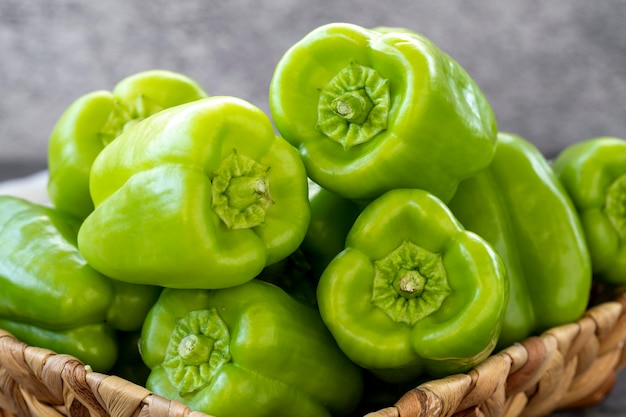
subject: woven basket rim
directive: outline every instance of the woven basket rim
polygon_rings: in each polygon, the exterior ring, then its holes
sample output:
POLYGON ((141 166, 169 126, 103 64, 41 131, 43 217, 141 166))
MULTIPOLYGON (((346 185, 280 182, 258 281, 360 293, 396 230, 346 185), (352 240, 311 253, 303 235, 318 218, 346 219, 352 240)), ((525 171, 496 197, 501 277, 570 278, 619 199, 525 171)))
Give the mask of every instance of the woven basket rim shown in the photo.
POLYGON ((453 375, 424 383, 407 392, 392 406, 367 414, 368 417, 381 417, 398 416, 409 417, 426 416, 430 417, 483 415, 508 417, 527 416, 543 416, 560 409, 590 407, 603 401, 613 388, 617 373, 626 366, 626 355, 624 351, 626 336, 626 287, 620 286, 609 290, 600 285, 596 290, 602 301, 589 307, 578 321, 549 329, 538 336, 533 336, 493 354, 489 358, 467 373, 453 375))

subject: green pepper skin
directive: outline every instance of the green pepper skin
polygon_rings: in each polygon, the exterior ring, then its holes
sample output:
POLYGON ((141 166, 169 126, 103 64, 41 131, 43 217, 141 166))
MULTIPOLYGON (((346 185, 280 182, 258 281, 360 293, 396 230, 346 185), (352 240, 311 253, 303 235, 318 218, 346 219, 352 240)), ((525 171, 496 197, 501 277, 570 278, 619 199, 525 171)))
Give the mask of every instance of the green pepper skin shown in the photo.
POLYGON ((215 290, 193 290, 165 289, 148 315, 142 330, 140 349, 143 360, 151 370, 146 386, 154 392, 167 398, 182 401, 193 409, 221 417, 272 417, 291 416, 311 417, 347 415, 360 400, 363 384, 361 370, 345 357, 322 322, 316 310, 297 301, 275 285, 257 279, 239 286, 215 290))
POLYGON ((499 340, 497 345, 497 349, 507 346, 520 341, 533 333, 535 316, 528 288, 525 283, 526 277, 517 251, 514 232, 502 197, 495 182, 494 175, 487 169, 461 182, 455 195, 448 205, 459 221, 468 229, 473 231, 489 242, 505 263, 509 282, 510 294, 499 340))
POLYGON ((308 198, 311 210, 311 219, 305 236, 298 250, 285 259, 264 269, 256 278, 275 284, 292 296, 312 306, 317 306, 316 289, 319 278, 330 261, 344 248, 346 237, 351 227, 362 208, 353 202, 338 196, 324 189, 309 179, 308 184, 308 198))
POLYGON ((319 277, 327 265, 345 246, 345 240, 352 225, 362 210, 362 207, 323 188, 309 179, 308 185, 309 189, 308 197, 311 208, 311 218, 307 232, 302 243, 301 248, 312 266, 314 276, 319 277))
POLYGON ((322 318, 347 356, 385 381, 402 382, 416 379, 425 373, 437 377, 467 370, 486 358, 493 350, 499 335, 508 295, 508 283, 503 263, 495 252, 482 238, 464 229, 441 200, 426 191, 415 189, 398 189, 387 192, 367 206, 359 216, 348 234, 345 249, 331 261, 321 277, 317 291, 318 305, 322 318))
POLYGON ((163 109, 207 97, 207 94, 197 82, 181 74, 165 70, 150 70, 131 75, 120 81, 112 91, 99 90, 81 96, 68 107, 58 120, 49 138, 48 161, 49 180, 48 185, 48 192, 50 200, 55 207, 71 214, 82 220, 94 209, 89 192, 89 175, 91 167, 97 155, 127 127, 163 109))
POLYGON ((115 331, 108 325, 104 323, 87 324, 65 329, 50 329, 23 322, 0 318, 0 328, 9 332, 17 338, 29 345, 48 349, 55 352, 70 355, 80 360, 97 372, 109 372, 113 367, 119 356, 119 346, 115 331))
POLYGON ((562 151, 554 160, 553 168, 574 203, 582 225, 590 254, 594 279, 611 284, 626 284, 626 213, 624 204, 626 193, 626 140, 615 137, 598 137, 573 144, 562 151))
POLYGON ((302 250, 298 249, 286 258, 274 264, 267 266, 256 278, 273 284, 279 287, 294 298, 310 306, 317 306, 316 294, 317 278, 312 271, 312 266, 302 250))
POLYGON ((502 258, 506 266, 510 284, 510 296, 498 347, 504 347, 550 328, 579 319, 587 307, 591 283, 590 261, 582 229, 578 217, 569 197, 546 159, 534 145, 517 135, 500 132, 493 162, 489 168, 473 177, 463 181, 449 205, 454 214, 466 228, 478 234, 490 243, 502 258))
POLYGON ((144 364, 139 351, 139 343, 141 330, 129 332, 120 331, 116 332, 118 343, 118 354, 117 359, 113 367, 109 370, 108 374, 118 376, 135 384, 145 386, 146 380, 151 370, 144 364))
POLYGON ((418 188, 427 190, 446 202, 452 197, 460 179, 467 177, 486 167, 493 156, 497 130, 495 117, 488 102, 474 81, 458 63, 423 36, 404 30, 369 30, 352 24, 334 23, 318 27, 292 46, 283 56, 277 65, 270 85, 270 108, 277 127, 282 136, 299 149, 310 178, 324 188, 344 198, 368 201, 393 188, 418 188))
POLYGON ((83 221, 78 236, 79 249, 96 270, 121 281, 175 288, 220 288, 237 285, 255 278, 264 268, 285 258, 296 250, 304 238, 310 218, 306 172, 296 149, 276 135, 269 119, 260 109, 243 100, 232 97, 212 97, 164 110, 131 127, 100 153, 92 167, 89 186, 96 209, 83 221))
POLYGON ((114 281, 91 268, 77 249, 76 236, 79 227, 78 220, 55 209, 10 196, 0 196, 0 240, 11 243, 0 246, 0 285, 2 292, 0 299, 0 326, 13 333, 25 342, 55 350, 61 353, 70 353, 101 371, 112 365, 116 355, 114 329, 130 331, 140 329, 147 313, 158 296, 161 288, 137 285, 114 281))

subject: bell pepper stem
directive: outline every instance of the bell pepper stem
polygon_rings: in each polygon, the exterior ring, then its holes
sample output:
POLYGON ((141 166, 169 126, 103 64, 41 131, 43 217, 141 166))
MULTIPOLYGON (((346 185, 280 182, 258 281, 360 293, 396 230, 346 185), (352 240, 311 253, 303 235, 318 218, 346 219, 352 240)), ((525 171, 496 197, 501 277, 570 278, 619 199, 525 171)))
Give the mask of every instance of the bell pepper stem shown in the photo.
POLYGON ((216 171, 212 184, 212 205, 214 210, 229 229, 238 229, 251 228, 259 225, 264 222, 266 211, 273 203, 270 193, 268 175, 269 167, 260 164, 249 157, 239 154, 235 148, 222 162, 216 171))
POLYGON ((330 139, 339 143, 346 149, 358 144, 367 142, 386 129, 390 102, 388 80, 384 78, 375 70, 351 61, 348 66, 339 72, 320 92, 318 107, 318 129, 330 139))
POLYGON ((333 100, 331 106, 334 112, 349 122, 361 124, 367 120, 370 111, 373 107, 373 104, 364 89, 359 89, 354 91, 350 91, 333 100))
POLYGON ((433 253, 407 240, 385 257, 375 262, 375 272, 372 302, 393 320, 413 325, 418 321, 436 311, 451 292, 443 262, 440 254, 433 253))
POLYGON ((222 365, 230 361, 230 336, 228 328, 215 308, 203 310, 196 310, 179 319, 168 344, 163 363, 163 367, 169 379, 181 395, 196 391, 208 385, 219 371, 222 365))
POLYGON ((402 270, 395 283, 396 292, 406 298, 412 298, 421 295, 426 285, 427 279, 416 270, 402 270))
POLYGON ((178 346, 178 352, 184 363, 188 365, 197 366, 208 361, 214 346, 215 340, 206 336, 195 334, 191 334, 184 337, 178 346))

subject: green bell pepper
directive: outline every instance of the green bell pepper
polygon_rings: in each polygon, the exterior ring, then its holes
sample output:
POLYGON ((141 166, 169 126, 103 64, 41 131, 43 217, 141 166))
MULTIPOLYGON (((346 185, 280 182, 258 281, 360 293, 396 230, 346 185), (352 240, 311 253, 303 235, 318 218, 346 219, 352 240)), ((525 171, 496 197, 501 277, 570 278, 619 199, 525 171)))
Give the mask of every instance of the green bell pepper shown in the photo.
POLYGON ((78 221, 71 216, 51 208, 32 203, 16 197, 0 196, 0 241, 7 242, 0 247, 0 285, 2 292, 0 299, 0 327, 12 333, 26 343, 73 355, 96 370, 107 371, 117 359, 117 344, 114 329, 131 331, 140 329, 146 314, 158 297, 160 288, 125 283, 113 280, 97 272, 89 266, 78 250, 76 244, 78 221))
POLYGON ((97 323, 87 324, 65 329, 53 329, 11 319, 0 318, 0 328, 7 331, 20 340, 31 346, 41 347, 57 353, 70 355, 78 359, 93 370, 97 372, 109 372, 116 362, 119 356, 119 347, 114 329, 104 323, 97 323))
POLYGON ((121 331, 116 332, 118 344, 118 357, 113 367, 108 372, 108 374, 117 376, 138 385, 145 386, 146 380, 151 370, 145 364, 142 359, 139 350, 139 345, 141 329, 129 332, 121 331))
POLYGON ((98 271, 122 281, 179 288, 221 288, 240 284, 255 278, 265 267, 285 258, 296 250, 304 238, 310 218, 306 172, 297 152, 289 143, 276 135, 270 119, 258 108, 243 100, 232 97, 211 97, 164 110, 126 129, 119 139, 107 146, 94 161, 90 177, 90 190, 96 208, 83 222, 78 235, 79 248, 89 263, 98 271))
POLYGON ((343 354, 324 325, 315 309, 298 302, 278 287, 260 280, 254 280, 239 286, 214 290, 195 290, 165 289, 147 317, 142 330, 140 349, 143 360, 151 370, 146 386, 154 392, 167 398, 183 402, 195 410, 222 417, 277 417, 284 416, 315 417, 347 415, 360 400, 363 387, 361 370, 343 354))
POLYGON ((497 144, 495 157, 489 169, 461 182, 456 194, 449 204, 451 210, 464 227, 475 232, 488 241, 501 257, 506 266, 510 285, 510 294, 498 348, 508 346, 547 329, 579 319, 585 310, 589 299, 591 280, 589 257, 580 223, 571 201, 545 158, 533 144, 516 135, 500 132, 497 144))
POLYGON ((626 140, 615 137, 598 137, 570 145, 559 154, 554 161, 553 168, 573 201, 582 224, 590 255, 594 277, 606 283, 626 285, 626 140))
POLYGON ((281 135, 299 149, 310 178, 322 187, 343 197, 354 200, 370 200, 388 190, 396 188, 421 188, 434 194, 445 202, 451 198, 460 180, 486 167, 493 157, 497 128, 493 111, 476 83, 458 63, 422 35, 399 29, 370 30, 351 24, 335 23, 318 27, 292 46, 279 61, 272 78, 269 93, 271 114, 281 135))
POLYGON ((151 70, 134 74, 120 81, 112 91, 99 90, 81 96, 68 107, 57 122, 50 136, 48 154, 48 169, 49 173, 48 192, 51 203, 58 209, 83 219, 94 209, 89 192, 89 174, 93 162, 102 149, 114 140, 129 126, 163 109, 207 97, 206 92, 193 80, 181 74, 164 70, 151 70))
POLYGON ((316 296, 317 278, 313 271, 313 266, 303 251, 299 248, 286 258, 274 264, 267 266, 255 279, 262 280, 275 285, 279 287, 294 298, 310 306, 316 306, 317 302, 316 296))
POLYGON ((317 290, 318 305, 322 318, 347 356, 385 381, 398 382, 412 380, 426 373, 437 377, 469 369, 485 359, 493 350, 499 335, 508 295, 508 283, 503 263, 495 252, 482 238, 464 229, 441 200, 426 191, 415 189, 396 189, 383 194, 362 211, 348 234, 345 249, 331 261, 321 277, 317 290))
POLYGON ((330 261, 340 252, 344 249, 345 241, 347 235, 362 207, 349 200, 340 197, 324 189, 309 179, 308 184, 308 197, 311 209, 311 217, 307 231, 299 248, 291 255, 278 263, 266 267, 257 278, 275 284, 294 297, 312 306, 317 306, 316 289, 319 278, 330 261))
POLYGON ((310 180, 308 184, 308 197, 311 209, 311 217, 308 229, 301 245, 301 249, 311 265, 313 275, 318 278, 331 260, 344 249, 347 235, 354 222, 361 211, 362 207, 327 190, 310 180))

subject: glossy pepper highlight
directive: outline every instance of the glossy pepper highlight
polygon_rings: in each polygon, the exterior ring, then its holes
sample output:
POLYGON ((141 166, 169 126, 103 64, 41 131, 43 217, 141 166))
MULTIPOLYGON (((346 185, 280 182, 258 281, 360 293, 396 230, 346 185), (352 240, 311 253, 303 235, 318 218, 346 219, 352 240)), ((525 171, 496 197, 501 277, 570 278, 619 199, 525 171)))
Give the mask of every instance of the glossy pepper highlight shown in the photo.
POLYGON ((254 280, 239 286, 216 290, 187 290, 165 289, 149 314, 142 329, 141 352, 144 362, 152 369, 147 381, 147 388, 164 397, 181 401, 198 411, 221 417, 325 417, 346 415, 355 407, 361 396, 363 382, 360 369, 348 360, 338 347, 314 308, 302 304, 274 285, 258 280, 254 280))
POLYGON ((615 137, 598 137, 570 145, 559 154, 554 162, 553 167, 573 202, 582 224, 590 255, 594 277, 601 281, 613 284, 626 284, 626 140, 615 137))
POLYGON ((221 288, 240 284, 255 278, 264 267, 284 259, 298 248, 306 232, 310 217, 305 170, 296 150, 276 134, 269 119, 260 109, 243 100, 231 97, 211 97, 164 110, 127 129, 121 136, 102 151, 94 163, 91 173, 90 190, 96 208, 84 221, 78 235, 79 248, 91 265, 102 273, 122 281, 179 288, 221 288))
POLYGON ((387 192, 367 206, 359 216, 348 234, 345 249, 330 262, 319 282, 317 296, 321 316, 342 349, 351 360, 387 381, 399 382, 412 380, 426 373, 432 376, 440 376, 467 370, 486 358, 494 349, 499 333, 508 295, 506 272, 500 258, 483 239, 463 228, 443 202, 431 194, 419 189, 398 189, 387 192))
POLYGON ((457 218, 463 225, 488 241, 501 257, 506 266, 510 285, 510 295, 498 347, 504 347, 520 341, 532 334, 537 334, 549 328, 577 320, 585 311, 589 298, 591 282, 590 260, 580 223, 571 201, 546 159, 534 145, 516 134, 499 133, 494 160, 488 169, 462 182, 449 206, 457 218))
POLYGON ((496 121, 490 105, 475 82, 458 63, 422 35, 399 29, 370 30, 351 24, 335 23, 318 27, 296 43, 286 52, 277 65, 270 86, 270 108, 277 127, 283 137, 299 149, 310 178, 322 187, 345 198, 356 200, 370 200, 392 188, 418 188, 427 190, 446 202, 451 198, 460 180, 486 167, 493 156, 496 133, 496 121))
POLYGON ((81 96, 68 107, 57 122, 50 136, 48 154, 48 168, 49 172, 48 191, 50 200, 54 206, 83 220, 94 209, 89 190, 89 175, 93 162, 102 149, 116 139, 126 128, 139 121, 166 108, 207 97, 207 94, 197 82, 182 74, 165 70, 150 70, 137 73, 125 78, 116 85, 112 91, 99 90, 81 96))
POLYGON ((59 352, 73 355, 97 371, 106 372, 114 363, 118 354, 118 348, 115 330, 131 331, 140 329, 147 313, 159 295, 160 288, 124 283, 110 279, 97 272, 89 266, 76 247, 77 219, 53 209, 10 196, 0 196, 0 240, 4 242, 0 247, 0 285, 2 292, 0 299, 0 326, 28 344, 43 347, 59 352))

